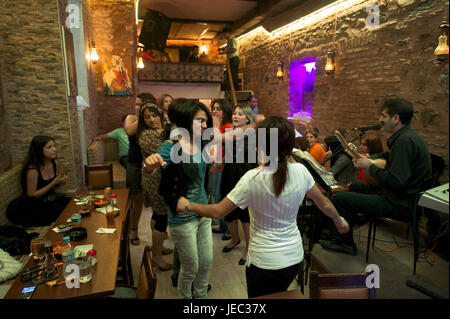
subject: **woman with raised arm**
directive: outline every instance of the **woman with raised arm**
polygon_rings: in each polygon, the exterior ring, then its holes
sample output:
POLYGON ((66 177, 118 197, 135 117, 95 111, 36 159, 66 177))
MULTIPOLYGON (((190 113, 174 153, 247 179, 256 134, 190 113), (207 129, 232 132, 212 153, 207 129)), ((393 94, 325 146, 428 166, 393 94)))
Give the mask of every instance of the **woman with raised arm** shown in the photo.
POLYGON ((54 138, 49 136, 35 136, 31 142, 26 160, 22 172, 21 180, 23 188, 23 196, 12 201, 8 207, 6 215, 11 222, 26 227, 49 225, 54 222, 70 201, 70 198, 58 196, 55 191, 56 186, 67 183, 68 178, 60 169, 57 160, 57 151, 54 138))
MULTIPOLYGON (((142 184, 144 199, 144 206, 147 207, 151 206, 153 211, 151 223, 152 235, 152 262, 155 267, 162 271, 167 271, 171 269, 173 265, 167 263, 163 260, 162 255, 172 254, 172 250, 163 247, 168 222, 167 211, 168 208, 159 192, 158 193, 161 179, 161 172, 159 168, 154 174, 146 174, 143 169, 142 184)), ((164 127, 164 111, 158 106, 150 102, 143 104, 141 108, 136 136, 142 153, 143 159, 155 153, 164 141, 166 134, 164 127)))
MULTIPOLYGON (((201 216, 216 218, 222 218, 237 208, 249 208, 251 228, 250 243, 246 265, 246 276, 248 296, 250 298, 286 290, 302 266, 303 254, 302 240, 296 221, 298 209, 306 195, 311 198, 323 212, 333 220, 339 232, 344 233, 349 231, 348 223, 338 213, 330 201, 321 193, 307 169, 301 163, 290 163, 290 155, 294 146, 295 136, 293 125, 285 119, 280 117, 272 117, 264 120, 260 127, 268 130, 272 128, 278 128, 278 155, 276 159, 270 158, 269 162, 247 172, 240 180, 231 192, 218 204, 205 205, 191 201, 183 196, 178 200, 177 209, 180 215, 189 214, 194 212, 201 216), (274 173, 268 170, 271 161, 276 161, 277 169, 274 173)), ((266 134, 266 150, 270 149, 270 134, 266 134)))
MULTIPOLYGON (((229 193, 236 185, 241 177, 249 170, 258 166, 257 162, 251 163, 248 158, 250 151, 256 152, 256 149, 252 150, 248 148, 248 139, 244 135, 243 143, 233 142, 233 161, 230 163, 225 163, 223 167, 223 173, 221 183, 220 192, 224 195, 229 193), (237 157, 238 152, 244 152, 243 161, 240 162, 237 157), (243 149, 238 148, 243 145, 243 149)), ((238 221, 240 219, 244 234, 246 243, 244 253, 237 264, 244 265, 247 259, 250 236, 250 224, 248 208, 242 209, 238 207, 225 217, 227 227, 231 235, 231 239, 221 251, 225 253, 232 251, 234 247, 240 244, 239 227, 238 221)), ((238 105, 233 108, 232 123, 233 131, 228 132, 231 133, 237 129, 241 129, 246 126, 253 124, 254 120, 252 111, 250 107, 246 105, 238 105)))
MULTIPOLYGON (((232 128, 232 108, 229 102, 225 99, 214 99, 211 104, 211 108, 213 119, 213 127, 219 129, 220 133, 224 133, 226 129, 232 128)), ((209 175, 208 189, 209 201, 211 203, 218 203, 221 199, 220 187, 222 178, 223 168, 222 166, 216 166, 211 169, 209 175)), ((224 219, 219 220, 219 226, 217 230, 213 228, 213 232, 224 233, 222 239, 227 240, 232 237, 227 236, 228 230, 224 219)), ((224 155, 223 147, 222 148, 222 154, 221 163, 224 155)))
POLYGON ((212 118, 208 108, 202 103, 194 100, 178 99, 170 104, 168 113, 170 121, 176 125, 179 133, 178 140, 167 140, 159 147, 158 151, 145 159, 143 168, 150 173, 162 166, 161 175, 160 193, 164 198, 165 202, 168 206, 168 222, 181 265, 177 286, 179 297, 188 299, 197 298, 205 298, 207 293, 210 268, 212 264, 212 242, 211 219, 200 216, 193 212, 180 216, 176 210, 177 201, 182 196, 188 197, 190 201, 204 204, 208 203, 205 186, 205 182, 207 178, 208 164, 202 157, 203 143, 196 143, 202 138, 193 134, 202 134, 206 128, 212 127, 212 118))

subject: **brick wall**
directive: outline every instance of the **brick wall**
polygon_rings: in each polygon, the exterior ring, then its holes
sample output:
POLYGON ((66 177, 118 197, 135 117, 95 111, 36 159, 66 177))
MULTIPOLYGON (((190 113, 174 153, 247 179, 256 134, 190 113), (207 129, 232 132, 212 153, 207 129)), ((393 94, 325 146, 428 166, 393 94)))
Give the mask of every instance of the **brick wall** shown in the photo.
POLYGON ((79 182, 79 176, 74 159, 79 159, 74 133, 78 130, 77 119, 74 115, 74 102, 67 99, 64 74, 57 1, 40 1, 25 0, 21 1, 0 1, 0 34, 2 38, 0 42, 1 76, 3 88, 4 111, 8 141, 10 145, 11 159, 13 166, 24 161, 31 139, 36 135, 49 135, 55 138, 58 149, 58 157, 64 171, 69 177, 69 184, 63 187, 68 190, 75 188, 79 182))
POLYGON ((135 10, 134 1, 91 0, 89 9, 90 13, 90 18, 89 33, 90 39, 95 41, 99 60, 96 64, 91 65, 95 84, 96 98, 98 116, 97 127, 97 134, 104 133, 121 126, 121 119, 124 114, 134 113, 135 98, 137 90, 136 70, 135 65, 137 44, 136 38, 135 10), (111 66, 111 58, 113 54, 122 57, 133 85, 131 96, 105 96, 103 85, 103 70, 105 62, 111 66))
MULTIPOLYGON (((367 15, 365 8, 374 1, 367 1, 344 12, 339 12, 318 22, 300 29, 275 36, 263 31, 239 39, 240 55, 245 61, 244 75, 246 89, 252 89, 258 97, 260 108, 265 114, 287 116, 289 97, 289 62, 311 57, 316 57, 316 71, 312 125, 320 129, 321 139, 330 134, 337 128, 351 128, 357 126, 376 123, 378 119, 378 108, 384 98, 400 96, 409 100, 413 103, 416 113, 412 126, 427 140, 430 151, 443 157, 448 165, 449 125, 449 104, 448 63, 438 63, 433 53, 440 32, 439 27, 448 8, 448 2, 441 0, 414 1, 394 0, 389 2, 379 1, 381 20, 380 28, 368 28, 365 23, 367 15), (324 70, 327 50, 333 47, 333 40, 335 21, 336 25, 335 45, 336 49, 336 71, 334 75, 327 75, 324 70), (283 61, 285 74, 283 81, 276 79, 277 61, 283 61)), ((448 182, 448 170, 445 177, 448 182)))

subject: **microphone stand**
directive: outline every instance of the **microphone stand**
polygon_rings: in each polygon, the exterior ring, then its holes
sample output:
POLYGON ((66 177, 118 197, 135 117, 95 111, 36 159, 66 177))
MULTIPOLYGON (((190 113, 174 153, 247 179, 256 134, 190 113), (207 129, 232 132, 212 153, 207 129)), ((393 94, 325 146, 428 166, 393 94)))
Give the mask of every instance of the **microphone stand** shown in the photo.
MULTIPOLYGON (((322 165, 323 165, 328 161, 330 160, 335 156, 339 154, 343 151, 343 149, 342 145, 339 145, 339 148, 334 152, 333 152, 331 156, 323 161, 322 165)), ((348 143, 352 143, 359 138, 360 138, 364 135, 366 131, 360 131, 359 135, 357 136, 348 143)))

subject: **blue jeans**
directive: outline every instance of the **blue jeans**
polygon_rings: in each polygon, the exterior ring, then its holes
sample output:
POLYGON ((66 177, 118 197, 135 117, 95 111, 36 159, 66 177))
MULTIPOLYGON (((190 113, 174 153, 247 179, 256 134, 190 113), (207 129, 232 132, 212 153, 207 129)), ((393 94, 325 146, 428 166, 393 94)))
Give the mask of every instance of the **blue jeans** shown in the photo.
POLYGON ((211 223, 211 219, 203 217, 189 222, 189 223, 171 228, 171 234, 174 241, 179 256, 181 267, 178 278, 178 293, 181 298, 192 299, 192 283, 194 290, 194 296, 197 298, 206 298, 209 280, 209 274, 213 259, 211 223))
MULTIPOLYGON (((222 177, 222 175, 223 171, 219 170, 218 170, 214 173, 210 173, 208 177, 209 178, 208 183, 208 193, 210 196, 209 204, 213 204, 218 203, 221 201, 222 197, 220 193, 220 188, 222 177)), ((228 230, 225 222, 224 219, 220 219, 222 220, 219 220, 219 227, 218 229, 224 232, 227 232, 228 230)))

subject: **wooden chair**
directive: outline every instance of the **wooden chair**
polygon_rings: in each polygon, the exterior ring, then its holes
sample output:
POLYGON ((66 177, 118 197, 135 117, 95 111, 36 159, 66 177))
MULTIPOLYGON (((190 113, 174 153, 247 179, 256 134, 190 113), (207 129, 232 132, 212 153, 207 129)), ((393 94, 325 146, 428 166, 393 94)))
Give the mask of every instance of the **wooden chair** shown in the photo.
POLYGON ((116 287, 114 295, 108 297, 108 299, 154 299, 155 295, 157 280, 156 274, 154 272, 151 261, 150 252, 151 250, 149 246, 145 246, 145 248, 141 265, 140 271, 138 288, 116 287))
POLYGON ((366 279, 369 274, 363 273, 319 274, 315 271, 311 271, 310 276, 310 299, 375 299, 376 292, 374 288, 367 288, 366 283, 366 279))
POLYGON ((133 274, 131 263, 130 248, 129 241, 130 243, 129 236, 131 213, 130 209, 131 201, 128 201, 126 211, 127 215, 123 223, 122 238, 121 238, 119 258, 118 273, 118 280, 116 280, 116 284, 122 286, 129 287, 133 287, 134 283, 133 274))
POLYGON ((112 164, 107 164, 103 165, 85 165, 84 170, 85 168, 85 183, 88 188, 97 189, 103 189, 107 187, 113 187, 113 168, 112 164))

